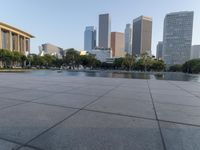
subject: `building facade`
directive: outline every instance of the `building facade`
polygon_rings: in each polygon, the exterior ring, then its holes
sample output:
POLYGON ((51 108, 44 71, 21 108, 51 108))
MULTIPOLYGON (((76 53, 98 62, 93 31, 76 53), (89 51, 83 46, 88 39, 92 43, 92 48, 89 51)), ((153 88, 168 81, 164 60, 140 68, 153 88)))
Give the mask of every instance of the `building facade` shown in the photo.
POLYGON ((0 22, 0 49, 6 49, 12 51, 17 51, 22 53, 25 54, 25 55, 30 53, 30 39, 35 37, 30 34, 14 27, 4 23, 0 22))
POLYGON ((84 50, 88 51, 94 49, 95 49, 96 45, 96 28, 93 26, 87 26, 84 33, 84 50))
POLYGON ((103 14, 99 15, 99 43, 98 47, 106 49, 106 48, 110 48, 111 44, 110 45, 111 37, 111 19, 109 14, 103 14))
POLYGON ((200 45, 193 45, 191 49, 191 59, 195 59, 200 58, 200 45))
POLYGON ((125 56, 124 45, 124 40, 125 42, 124 37, 124 33, 116 32, 111 32, 111 40, 112 56, 115 57, 123 57, 125 56))
POLYGON ((56 56, 56 57, 61 59, 63 57, 64 53, 63 48, 61 48, 52 44, 48 43, 44 43, 46 44, 42 44, 39 48, 39 55, 42 56, 46 55, 46 54, 54 56, 56 56))
POLYGON ((165 63, 169 65, 180 64, 182 64, 190 59, 191 53, 192 36, 193 28, 193 17, 194 13, 191 11, 186 11, 182 12, 178 12, 167 14, 164 21, 164 25, 163 42, 163 55, 165 63))
POLYGON ((100 61, 102 62, 106 62, 108 60, 106 59, 112 58, 112 51, 113 50, 109 49, 95 48, 97 49, 92 49, 94 50, 89 51, 89 53, 95 55, 95 58, 100 61))
POLYGON ((141 16, 133 20, 133 24, 132 43, 132 54, 134 55, 138 55, 138 56, 144 53, 149 53, 147 54, 151 55, 151 51, 152 37, 152 19, 151 17, 141 16))
POLYGON ((125 36, 124 34, 125 38, 124 36, 125 40, 124 42, 125 44, 125 49, 124 47, 125 52, 132 55, 132 29, 131 24, 127 24, 125 30, 125 36))
POLYGON ((160 41, 159 43, 158 41, 156 53, 156 58, 159 59, 163 59, 163 42, 160 41))

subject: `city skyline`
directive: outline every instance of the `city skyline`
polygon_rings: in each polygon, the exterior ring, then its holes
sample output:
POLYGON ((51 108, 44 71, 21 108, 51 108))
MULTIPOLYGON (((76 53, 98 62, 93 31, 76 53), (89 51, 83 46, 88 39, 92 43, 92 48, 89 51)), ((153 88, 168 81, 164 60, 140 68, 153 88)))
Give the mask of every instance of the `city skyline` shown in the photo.
POLYGON ((152 52, 155 56, 156 52, 156 46, 158 41, 162 41, 163 29, 164 18, 166 14, 173 12, 184 11, 194 11, 195 16, 194 17, 193 41, 193 45, 198 45, 200 42, 200 31, 199 27, 200 21, 200 12, 198 8, 200 3, 198 0, 186 1, 181 1, 181 3, 174 3, 174 1, 170 0, 167 2, 161 2, 157 0, 150 2, 146 0, 141 0, 143 1, 137 3, 137 6, 134 5, 136 1, 130 0, 124 0, 126 1, 119 0, 117 5, 114 0, 106 1, 106 5, 104 5, 104 0, 103 2, 87 0, 83 2, 77 1, 66 1, 62 0, 58 2, 53 0, 49 2, 50 1, 45 0, 41 2, 36 2, 32 0, 28 1, 22 0, 15 2, 9 0, 7 1, 1 2, 1 6, 0 21, 4 22, 21 29, 31 33, 37 37, 31 41, 31 52, 38 53, 38 46, 45 42, 53 43, 60 46, 65 48, 69 48, 73 47, 76 49, 80 50, 84 48, 83 32, 86 26, 91 25, 98 26, 98 15, 104 13, 109 13, 112 18, 112 28, 111 32, 117 31, 118 32, 124 32, 124 28, 127 23, 132 23, 133 19, 141 15, 150 16, 153 18, 152 48, 152 52), (152 6, 153 7, 158 8, 152 11, 152 6), (7 11, 9 7, 13 11, 7 11), (52 9, 57 11, 48 11, 52 9), (144 6, 142 10, 140 6, 144 6), (126 11, 118 11, 124 9, 126 11), (141 5, 145 3, 145 5, 141 5))

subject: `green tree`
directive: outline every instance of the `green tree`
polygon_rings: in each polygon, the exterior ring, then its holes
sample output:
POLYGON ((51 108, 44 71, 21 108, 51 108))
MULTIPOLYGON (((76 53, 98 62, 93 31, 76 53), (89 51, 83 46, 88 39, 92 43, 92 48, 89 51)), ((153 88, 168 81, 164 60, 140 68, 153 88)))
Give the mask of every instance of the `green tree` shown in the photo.
POLYGON ((145 71, 150 71, 152 63, 152 59, 149 55, 149 54, 145 52, 145 53, 142 54, 140 60, 141 58, 141 61, 144 67, 144 71, 147 72, 145 71))
POLYGON ((127 54, 123 60, 122 65, 123 68, 127 70, 132 70, 134 66, 135 62, 135 57, 131 56, 132 55, 127 54))
POLYGON ((168 71, 175 72, 181 72, 182 70, 182 65, 178 64, 174 65, 173 65, 169 67, 168 71))
POLYGON ((159 60, 156 59, 152 60, 151 64, 151 68, 150 66, 151 70, 156 71, 161 71, 165 70, 166 66, 165 68, 165 64, 163 60, 159 60))
POLYGON ((192 69, 192 73, 196 73, 196 74, 200 73, 200 62, 196 64, 195 65, 192 69))
POLYGON ((198 67, 200 62, 200 58, 198 59, 193 59, 188 61, 184 63, 182 67, 182 71, 186 73, 199 73, 200 71, 199 69, 198 71, 198 67))
POLYGON ((113 63, 114 70, 115 69, 121 69, 122 67, 123 61, 124 63, 124 58, 116 58, 113 63))
POLYGON ((79 67, 80 61, 80 53, 77 51, 73 49, 69 49, 66 53, 66 56, 64 61, 66 64, 67 65, 71 68, 69 69, 73 69, 74 71, 75 67, 79 67))
POLYGON ((11 51, 3 49, 1 49, 0 52, 0 61, 1 61, 4 68, 11 68, 12 66, 13 53, 11 51))

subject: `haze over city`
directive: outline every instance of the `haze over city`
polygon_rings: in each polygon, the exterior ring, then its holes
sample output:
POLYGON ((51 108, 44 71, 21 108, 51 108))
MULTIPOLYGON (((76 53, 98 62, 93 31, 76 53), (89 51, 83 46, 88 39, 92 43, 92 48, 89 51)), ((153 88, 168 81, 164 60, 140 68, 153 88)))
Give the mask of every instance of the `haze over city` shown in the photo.
POLYGON ((134 0, 118 0, 117 2, 114 0, 103 0, 99 1, 95 0, 86 0, 82 1, 78 0, 49 0, 37 1, 31 0, 27 1, 23 0, 14 1, 8 0, 0 0, 2 5, 0 5, 0 11, 1 9, 0 18, 1 21, 12 25, 29 32, 37 38, 31 40, 31 53, 38 53, 38 46, 42 44, 47 42, 52 43, 64 48, 70 48, 72 47, 81 51, 84 47, 84 34, 85 26, 90 26, 90 25, 98 27, 98 15, 102 13, 109 13, 111 16, 111 31, 124 32, 125 27, 127 23, 132 23, 133 19, 134 19, 141 15, 149 16, 153 18, 152 48, 152 52, 155 56, 156 52, 156 46, 158 41, 162 41, 163 37, 163 26, 164 18, 167 13, 181 11, 194 11, 193 42, 193 44, 200 44, 200 11, 198 8, 200 4, 199 0, 169 0, 165 1, 155 0, 151 1, 147 0, 142 0, 138 1, 134 0))

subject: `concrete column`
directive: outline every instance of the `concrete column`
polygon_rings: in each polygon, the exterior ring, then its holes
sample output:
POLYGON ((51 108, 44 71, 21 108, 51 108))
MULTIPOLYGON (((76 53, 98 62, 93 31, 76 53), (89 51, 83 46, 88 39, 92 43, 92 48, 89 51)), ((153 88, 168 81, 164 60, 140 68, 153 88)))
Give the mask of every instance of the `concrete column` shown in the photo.
POLYGON ((20 37, 21 36, 17 35, 17 51, 20 52, 20 37))
POLYGON ((9 50, 10 48, 10 38, 9 31, 6 31, 6 49, 9 50))
POLYGON ((17 49, 17 38, 15 34, 13 35, 14 41, 14 42, 13 45, 14 43, 13 51, 16 51, 17 49))
POLYGON ((9 45, 10 43, 9 47, 10 51, 13 51, 13 44, 12 37, 12 33, 13 32, 9 31, 9 45))
POLYGON ((2 32, 0 27, 0 49, 2 49, 2 32))
POLYGON ((28 49, 27 50, 30 54, 30 39, 27 39, 27 45, 28 43, 27 47, 28 49))
POLYGON ((26 36, 25 38, 24 36, 23 41, 24 46, 22 47, 24 47, 23 52, 25 55, 26 51, 26 36))

